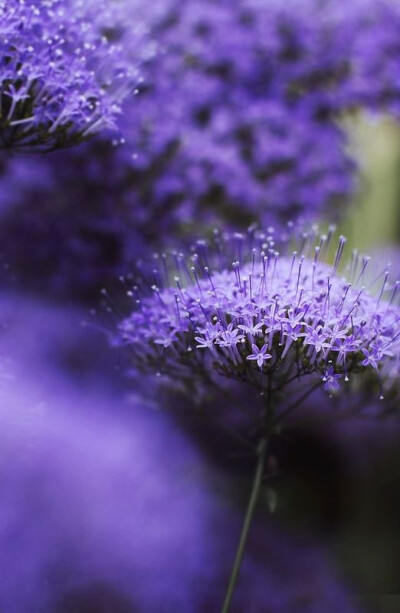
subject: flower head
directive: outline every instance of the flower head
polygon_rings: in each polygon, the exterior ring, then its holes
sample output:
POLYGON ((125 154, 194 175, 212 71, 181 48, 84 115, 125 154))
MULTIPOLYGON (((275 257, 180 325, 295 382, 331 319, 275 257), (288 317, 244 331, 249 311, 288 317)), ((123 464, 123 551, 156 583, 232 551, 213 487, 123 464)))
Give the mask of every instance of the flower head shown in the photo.
POLYGON ((0 3, 0 146, 6 148, 25 148, 47 150, 74 144, 87 138, 104 127, 114 127, 115 116, 120 110, 120 104, 130 90, 137 76, 137 62, 130 67, 127 61, 122 59, 120 46, 110 41, 110 34, 113 30, 113 22, 108 23, 109 9, 102 10, 96 2, 83 3, 79 0, 8 0, 0 3), (105 33, 108 25, 109 38, 105 33))
POLYGON ((313 379, 328 391, 337 390, 342 381, 357 380, 357 373, 368 373, 384 384, 398 377, 400 359, 400 309, 396 302, 398 284, 389 283, 389 273, 383 273, 377 295, 363 286, 368 259, 354 255, 348 281, 339 272, 345 241, 340 237, 334 260, 330 264, 326 255, 332 232, 320 236, 313 230, 294 239, 288 235, 279 240, 272 231, 257 234, 217 236, 213 248, 200 241, 189 259, 178 253, 173 254, 174 282, 170 282, 166 255, 160 256, 160 268, 153 271, 152 296, 142 296, 137 286, 133 294, 138 308, 120 324, 120 341, 130 347, 136 365, 183 377, 214 377, 215 373, 244 381, 261 390, 281 390, 294 380, 313 379), (161 337, 169 340, 160 347, 156 340, 161 337), (233 265, 227 264, 233 256, 233 265))
POLYGON ((130 186, 132 201, 144 203, 191 229, 195 218, 197 229, 200 223, 244 228, 255 220, 264 225, 275 224, 300 216, 312 219, 322 213, 339 214, 342 204, 357 186, 354 161, 349 158, 345 131, 336 119, 356 108, 394 112, 400 107, 397 40, 400 32, 400 10, 394 1, 362 0, 353 6, 315 0, 262 2, 258 0, 188 0, 184 2, 164 0, 164 9, 150 24, 161 50, 146 66, 144 85, 140 89, 132 115, 122 118, 124 136, 126 140, 126 170, 131 164, 136 171, 126 183, 130 186))
POLYGON ((312 215, 339 203, 353 188, 353 164, 345 150, 345 135, 332 121, 341 98, 336 89, 346 72, 348 58, 339 35, 341 31, 332 15, 326 18, 314 0, 303 2, 301 8, 294 2, 283 2, 189 0, 185 3, 165 2, 165 13, 152 25, 163 52, 155 56, 149 64, 135 109, 135 121, 126 121, 125 140, 137 154, 134 164, 144 179, 135 186, 139 196, 160 210, 173 210, 180 221, 190 226, 194 217, 197 223, 216 223, 221 219, 246 226, 256 218, 266 223, 286 221, 296 215, 312 215))

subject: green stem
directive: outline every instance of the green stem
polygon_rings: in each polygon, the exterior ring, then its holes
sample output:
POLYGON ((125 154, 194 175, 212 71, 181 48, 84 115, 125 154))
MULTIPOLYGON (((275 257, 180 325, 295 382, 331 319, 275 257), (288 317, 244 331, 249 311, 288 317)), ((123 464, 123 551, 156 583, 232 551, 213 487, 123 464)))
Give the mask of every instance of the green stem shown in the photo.
POLYGON ((228 613, 230 608, 231 603, 239 572, 243 557, 244 551, 256 505, 261 486, 265 463, 267 447, 267 439, 265 438, 260 443, 258 449, 258 461, 252 488, 250 499, 248 505, 242 530, 229 583, 225 598, 224 604, 222 609, 222 613, 228 613))

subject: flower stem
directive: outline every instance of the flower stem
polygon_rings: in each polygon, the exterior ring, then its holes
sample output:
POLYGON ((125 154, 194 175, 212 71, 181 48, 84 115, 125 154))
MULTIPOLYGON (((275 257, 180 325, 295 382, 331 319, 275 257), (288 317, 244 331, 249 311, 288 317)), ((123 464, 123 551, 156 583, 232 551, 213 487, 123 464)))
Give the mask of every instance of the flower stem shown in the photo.
POLYGON ((246 544, 261 486, 265 463, 267 446, 267 438, 263 438, 260 442, 258 449, 258 461, 250 497, 235 558, 223 607, 221 613, 228 613, 230 608, 231 603, 239 572, 243 557, 246 544))

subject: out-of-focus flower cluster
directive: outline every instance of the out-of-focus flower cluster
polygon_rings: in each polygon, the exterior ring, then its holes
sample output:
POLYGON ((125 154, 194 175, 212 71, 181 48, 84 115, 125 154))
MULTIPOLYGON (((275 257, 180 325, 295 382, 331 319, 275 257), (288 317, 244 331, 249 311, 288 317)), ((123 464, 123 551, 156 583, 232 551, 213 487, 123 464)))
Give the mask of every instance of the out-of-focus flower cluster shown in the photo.
POLYGON ((350 6, 337 7, 342 13, 342 23, 348 22, 353 31, 349 47, 352 65, 351 77, 346 85, 346 95, 353 106, 360 105, 374 111, 385 110, 397 118, 400 118, 400 76, 398 70, 400 58, 399 32, 400 28, 400 9, 398 3, 394 0, 357 0, 350 6))
MULTIPOLYGON (((118 38, 122 34, 118 29, 118 11, 112 22, 108 21, 112 14, 111 4, 117 12, 117 2, 88 3, 77 0, 28 0, 11 0, 0 4, 0 146, 6 148, 53 149, 78 143, 106 127, 115 127, 115 119, 120 110, 120 104, 137 82, 140 57, 130 57, 118 38)), ((129 35, 134 38, 136 29, 134 24, 129 35)))
POLYGON ((123 186, 123 173, 116 163, 114 147, 104 139, 88 144, 66 151, 55 152, 45 159, 20 157, 13 159, 11 164, 3 160, 7 167, 7 176, 2 182, 8 186, 0 195, 0 216, 1 254, 17 283, 32 291, 79 301, 97 299, 102 286, 111 286, 115 279, 126 270, 127 263, 145 249, 146 241, 150 244, 154 236, 149 232, 157 232, 156 224, 144 224, 132 220, 141 213, 132 209, 132 203, 125 200, 123 192, 119 198, 119 186, 123 186), (27 251, 31 257, 26 258, 27 251))
POLYGON ((128 119, 124 130, 137 169, 154 179, 136 183, 136 200, 160 211, 175 212, 177 220, 191 228, 193 223, 225 223, 238 226, 256 220, 266 223, 289 220, 296 216, 337 215, 341 204, 355 187, 354 166, 346 151, 346 135, 336 122, 342 114, 361 108, 394 112, 395 93, 388 100, 386 71, 391 65, 391 82, 396 82, 398 50, 392 41, 398 36, 400 11, 393 3, 357 3, 354 8, 338 7, 333 3, 272 1, 266 4, 257 0, 224 2, 190 0, 185 3, 170 5, 163 22, 158 23, 157 36, 161 50, 138 97, 135 123, 128 119), (376 49, 376 38, 385 40, 384 48, 376 49), (376 66, 385 64, 382 81, 376 66))
POLYGON ((304 213, 312 215, 349 193, 352 184, 351 175, 352 165, 344 152, 344 135, 331 121, 337 103, 327 85, 335 91, 348 62, 341 43, 340 28, 323 15, 315 2, 306 2, 301 9, 295 4, 248 2, 200 2, 192 0, 181 5, 172 4, 166 21, 160 25, 159 42, 165 49, 152 68, 156 77, 144 88, 138 100, 139 121, 134 131, 127 131, 127 140, 133 139, 137 153, 136 166, 143 171, 151 169, 156 176, 148 192, 148 200, 163 208, 176 207, 182 219, 189 224, 193 218, 204 223, 227 220, 232 224, 258 219, 280 220, 304 213))
POLYGON ((171 264, 166 264, 166 256, 161 256, 160 269, 148 272, 153 297, 142 297, 137 286, 131 293, 136 303, 135 312, 121 323, 121 339, 132 349, 132 359, 138 367, 151 368, 177 378, 209 377, 214 370, 227 377, 245 381, 270 396, 285 389, 293 381, 317 374, 328 392, 338 391, 342 380, 348 381, 352 373, 374 372, 390 386, 399 375, 400 353, 400 310, 397 303, 398 283, 388 283, 389 272, 383 272, 375 295, 363 287, 365 271, 369 260, 354 255, 348 281, 338 271, 346 239, 341 236, 332 265, 324 263, 331 234, 319 236, 312 232, 296 237, 294 243, 285 236, 286 246, 273 231, 265 234, 233 235, 217 240, 213 250, 200 243, 189 259, 180 254, 173 255, 171 264), (175 278, 165 272, 169 267, 175 278))

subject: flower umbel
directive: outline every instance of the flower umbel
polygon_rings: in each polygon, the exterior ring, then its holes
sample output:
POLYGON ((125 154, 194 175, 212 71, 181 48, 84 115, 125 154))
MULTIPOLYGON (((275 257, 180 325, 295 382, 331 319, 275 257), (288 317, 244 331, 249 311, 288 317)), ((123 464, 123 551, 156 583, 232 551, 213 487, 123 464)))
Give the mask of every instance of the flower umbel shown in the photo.
POLYGON ((9 0, 0 2, 0 147, 11 148, 52 149, 81 142, 104 127, 114 127, 115 116, 120 110, 120 104, 132 86, 131 78, 135 72, 135 67, 121 61, 119 46, 111 42, 104 33, 107 27, 112 30, 112 24, 107 24, 109 13, 105 6, 95 9, 91 2, 83 3, 79 0, 9 0))
POLYGON ((354 253, 348 281, 338 272, 346 240, 340 237, 333 263, 329 264, 327 255, 333 231, 319 236, 315 230, 301 234, 296 240, 288 234, 278 238, 272 230, 264 233, 235 234, 215 237, 213 246, 200 241, 189 258, 179 253, 155 257, 160 266, 152 271, 151 296, 143 296, 137 285, 131 293, 138 308, 120 324, 120 341, 130 347, 134 363, 140 368, 162 372, 173 377, 215 379, 215 373, 244 381, 262 391, 281 390, 294 380, 313 376, 329 392, 337 390, 354 376, 369 373, 381 384, 389 384, 398 373, 400 341, 400 308, 396 302, 398 283, 391 284, 387 271, 377 283, 377 295, 372 288, 363 287, 368 260, 354 253))

